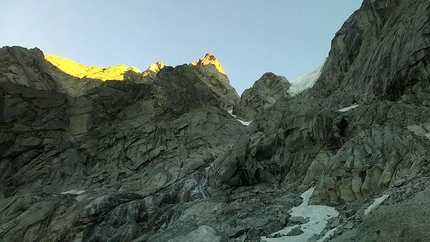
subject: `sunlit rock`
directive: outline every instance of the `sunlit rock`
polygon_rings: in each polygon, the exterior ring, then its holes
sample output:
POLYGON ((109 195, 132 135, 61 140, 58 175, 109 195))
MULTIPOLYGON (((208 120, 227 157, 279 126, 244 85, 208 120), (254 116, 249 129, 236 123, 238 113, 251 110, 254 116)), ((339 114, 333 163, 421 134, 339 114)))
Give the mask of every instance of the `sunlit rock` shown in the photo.
POLYGON ((124 73, 128 71, 139 72, 141 71, 136 67, 128 67, 123 64, 118 64, 120 65, 113 66, 106 68, 95 66, 86 66, 69 59, 52 55, 46 55, 45 59, 58 68, 68 74, 74 76, 78 78, 90 78, 102 80, 104 81, 109 80, 124 80, 124 73))

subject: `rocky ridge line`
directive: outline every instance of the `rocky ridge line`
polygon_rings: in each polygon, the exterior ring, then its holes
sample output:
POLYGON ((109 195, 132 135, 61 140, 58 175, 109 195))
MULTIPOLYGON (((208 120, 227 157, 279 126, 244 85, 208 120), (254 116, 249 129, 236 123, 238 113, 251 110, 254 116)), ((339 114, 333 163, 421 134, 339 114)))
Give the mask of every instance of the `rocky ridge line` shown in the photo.
POLYGON ((364 0, 362 6, 345 23, 334 38, 329 56, 314 86, 293 97, 283 92, 273 101, 275 94, 289 84, 275 75, 263 83, 280 83, 266 86, 254 94, 262 100, 248 105, 256 111, 253 122, 246 128, 226 111, 239 106, 239 98, 229 83, 226 75, 217 69, 218 60, 210 54, 196 63, 174 67, 165 66, 145 76, 129 71, 123 81, 82 80, 63 73, 45 61, 41 50, 10 47, 0 48, 0 219, 0 238, 9 241, 194 241, 206 239, 213 241, 261 241, 262 236, 296 237, 307 222, 305 218, 292 216, 287 211, 302 204, 299 194, 310 188, 315 189, 309 204, 324 204, 336 207, 340 216, 330 220, 322 233, 313 235, 312 240, 327 238, 334 241, 381 241, 428 240, 429 164, 430 132, 428 52, 429 30, 428 12, 430 5, 426 0, 400 1, 384 1, 364 0), (299 228, 286 235, 275 233, 291 225, 299 228), (367 208, 382 197, 381 204, 372 210, 367 208))

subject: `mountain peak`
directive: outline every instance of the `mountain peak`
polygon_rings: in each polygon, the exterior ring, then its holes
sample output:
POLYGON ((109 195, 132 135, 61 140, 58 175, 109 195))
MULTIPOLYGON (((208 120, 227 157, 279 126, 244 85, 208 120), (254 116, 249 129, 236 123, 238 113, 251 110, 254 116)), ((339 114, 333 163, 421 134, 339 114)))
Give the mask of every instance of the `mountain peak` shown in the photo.
POLYGON ((143 72, 143 76, 147 76, 151 72, 157 73, 163 69, 166 65, 160 61, 158 61, 154 64, 151 64, 146 71, 143 72))
POLYGON ((216 60, 216 57, 209 52, 205 55, 204 60, 216 60))
POLYGON ((192 67, 193 66, 202 65, 213 65, 219 73, 226 74, 224 69, 223 68, 220 63, 214 55, 209 52, 208 52, 203 59, 199 59, 199 61, 197 62, 191 62, 192 67))

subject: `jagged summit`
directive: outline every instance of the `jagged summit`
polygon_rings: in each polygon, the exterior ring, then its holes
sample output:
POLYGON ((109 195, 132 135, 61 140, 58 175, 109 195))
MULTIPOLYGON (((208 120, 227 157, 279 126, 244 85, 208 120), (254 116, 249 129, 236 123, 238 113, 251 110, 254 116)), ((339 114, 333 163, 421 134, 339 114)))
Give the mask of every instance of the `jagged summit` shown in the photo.
POLYGON ((209 52, 208 52, 203 59, 199 59, 199 61, 189 63, 193 66, 202 65, 211 65, 215 66, 216 70, 221 73, 224 74, 226 74, 225 70, 223 68, 218 60, 214 55, 209 52))
POLYGON ((70 76, 46 61, 41 50, 18 47, 0 47, 0 241, 149 241, 153 242, 224 241, 329 241, 430 241, 430 115, 430 20, 428 16, 429 0, 399 1, 364 0, 361 8, 353 14, 336 35, 328 57, 320 72, 316 71, 290 84, 286 78, 267 72, 239 99, 215 56, 209 53, 197 62, 171 67, 158 62, 148 68, 148 76, 132 71, 124 72, 124 81, 106 81, 70 76), (243 115, 253 122, 247 127, 239 123, 243 115), (307 89, 299 95, 290 95, 287 91, 307 89), (228 113, 234 106, 237 112, 236 118, 228 113))
POLYGON ((157 61, 155 64, 151 64, 146 71, 143 72, 143 75, 146 76, 151 72, 157 73, 163 69, 163 68, 167 66, 166 65, 160 61, 157 61))
MULTIPOLYGON (((95 66, 87 66, 70 59, 50 54, 45 55, 45 59, 53 65, 62 71, 68 74, 78 78, 86 78, 99 79, 103 81, 110 80, 124 80, 124 74, 129 71, 132 71, 138 73, 142 73, 138 68, 134 66, 128 67, 123 64, 119 64, 115 66, 111 66, 107 68, 103 67, 95 66)), ((199 61, 194 61, 189 64, 194 67, 199 65, 204 66, 209 65, 214 66, 216 71, 222 74, 226 75, 225 71, 215 56, 208 52, 203 59, 199 59, 199 61)), ((156 63, 150 65, 142 74, 143 76, 147 76, 151 73, 157 73, 167 66, 162 61, 157 61, 156 63)))
POLYGON ((67 58, 57 56, 50 54, 45 55, 46 60, 64 72, 73 76, 80 78, 88 78, 99 79, 104 81, 109 80, 124 80, 124 73, 128 71, 140 72, 139 68, 132 66, 133 67, 128 67, 123 64, 113 66, 106 68, 95 66, 87 66, 67 58))
POLYGON ((193 70, 202 81, 207 85, 211 87, 218 97, 224 96, 225 98, 223 99, 222 106, 228 110, 231 110, 238 103, 240 98, 236 91, 230 84, 230 82, 223 68, 217 58, 209 52, 208 52, 203 59, 199 59, 199 61, 191 62, 190 65, 193 70))

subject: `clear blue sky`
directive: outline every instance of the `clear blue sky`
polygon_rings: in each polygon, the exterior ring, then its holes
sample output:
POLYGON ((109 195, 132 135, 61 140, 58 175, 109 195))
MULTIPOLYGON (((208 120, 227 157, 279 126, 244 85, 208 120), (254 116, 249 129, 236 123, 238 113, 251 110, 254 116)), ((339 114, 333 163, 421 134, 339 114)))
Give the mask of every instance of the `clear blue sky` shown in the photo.
POLYGON ((86 65, 94 65, 106 67, 123 63, 128 66, 137 66, 143 71, 151 64, 159 60, 169 65, 173 66, 191 62, 203 57, 208 52, 214 54, 222 64, 232 84, 240 94, 266 72, 272 72, 292 80, 306 73, 323 62, 329 52, 331 40, 347 18, 360 7, 362 0, 210 0, 167 0, 163 1, 129 0, 117 1, 99 0, 0 0, 0 46, 20 45, 28 48, 37 47, 43 50, 45 54, 52 54, 72 59, 86 65))

